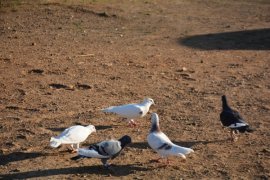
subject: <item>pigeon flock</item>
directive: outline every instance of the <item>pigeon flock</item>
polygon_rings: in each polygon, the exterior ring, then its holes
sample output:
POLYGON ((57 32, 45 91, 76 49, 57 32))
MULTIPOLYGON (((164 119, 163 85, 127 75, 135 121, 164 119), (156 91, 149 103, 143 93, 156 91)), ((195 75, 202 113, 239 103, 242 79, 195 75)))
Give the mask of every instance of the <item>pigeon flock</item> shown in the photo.
MULTIPOLYGON (((79 144, 86 140, 91 133, 96 132, 95 126, 91 125, 86 126, 76 125, 77 126, 72 126, 66 129, 57 137, 51 137, 50 142, 50 147, 56 148, 63 144, 67 144, 71 145, 72 151, 77 153, 77 156, 70 159, 77 160, 84 158, 96 158, 100 159, 105 169, 111 167, 107 160, 116 158, 126 146, 132 143, 132 139, 129 135, 125 135, 117 140, 113 139, 104 141, 91 145, 87 148, 80 148, 79 144)), ((157 159, 158 162, 162 159, 167 159, 166 164, 167 166, 169 162, 168 156, 175 156, 179 157, 183 160, 186 160, 186 155, 194 152, 193 149, 186 147, 182 147, 173 143, 166 134, 163 133, 160 128, 159 117, 157 113, 151 113, 151 125, 149 133, 147 137, 147 141, 149 145, 161 158, 157 159)), ((101 110, 105 113, 113 113, 125 119, 131 127, 137 126, 137 124, 134 120, 144 117, 149 111, 150 107, 154 104, 154 100, 150 98, 146 98, 141 103, 135 104, 128 104, 116 106, 111 106, 101 110)), ((238 133, 251 132, 254 130, 246 123, 238 112, 229 107, 225 94, 222 97, 222 111, 220 114, 220 120, 223 126, 229 128, 231 132, 231 140, 236 142, 238 133)))

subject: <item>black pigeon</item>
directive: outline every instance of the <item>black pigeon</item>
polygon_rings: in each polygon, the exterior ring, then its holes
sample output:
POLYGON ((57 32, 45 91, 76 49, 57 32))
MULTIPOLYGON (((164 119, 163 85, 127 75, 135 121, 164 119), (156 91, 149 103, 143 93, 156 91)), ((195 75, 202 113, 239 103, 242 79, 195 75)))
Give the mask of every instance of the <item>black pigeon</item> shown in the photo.
POLYGON ((124 136, 118 140, 113 140, 103 141, 97 144, 92 145, 88 148, 87 149, 83 148, 79 148, 78 151, 78 155, 70 159, 75 160, 77 160, 83 158, 97 158, 101 159, 102 162, 105 167, 107 168, 111 165, 106 162, 110 159, 113 159, 119 155, 120 153, 126 146, 127 145, 131 143, 131 139, 130 136, 126 135, 124 136))
POLYGON ((246 123, 242 117, 237 111, 230 108, 227 102, 227 99, 225 95, 223 95, 222 98, 222 111, 220 114, 220 118, 222 125, 231 129, 231 137, 233 141, 236 141, 237 139, 236 135, 238 132, 242 133, 247 132, 251 132, 254 130, 250 128, 248 123, 246 123))

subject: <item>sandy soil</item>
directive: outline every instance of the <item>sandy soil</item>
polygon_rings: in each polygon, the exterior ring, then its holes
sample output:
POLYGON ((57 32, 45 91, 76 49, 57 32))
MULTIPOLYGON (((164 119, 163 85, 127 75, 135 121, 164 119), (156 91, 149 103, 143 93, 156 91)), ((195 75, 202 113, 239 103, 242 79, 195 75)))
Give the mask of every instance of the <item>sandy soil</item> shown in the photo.
POLYGON ((270 73, 270 12, 270 3, 266 0, 208 0, 204 1, 192 0, 171 0, 167 1, 157 0, 132 1, 121 0, 73 1, 69 0, 63 1, 22 1, 18 0, 6 1, 0 0, 0 19, 0 150, 0 178, 7 179, 29 178, 42 179, 153 179, 268 179, 270 175, 270 73), (157 112, 160 117, 161 128, 176 144, 193 148, 196 152, 188 157, 186 163, 177 158, 171 158, 173 162, 171 166, 163 167, 151 160, 159 157, 148 146, 146 139, 150 126, 150 113, 142 119, 138 120, 140 124, 139 128, 127 128, 127 123, 119 121, 118 117, 101 113, 100 109, 108 106, 141 101, 144 97, 152 97, 157 105, 151 107, 151 112, 157 112), (90 136, 81 146, 86 146, 112 137, 118 138, 125 134, 131 135, 134 143, 126 148, 121 155, 111 162, 115 165, 110 170, 104 170, 99 159, 86 159, 76 162, 69 159, 75 155, 68 152, 64 149, 52 149, 49 145, 49 138, 58 134, 64 129, 75 124, 96 125, 97 133, 90 136), (223 93, 227 95, 231 105, 241 113, 247 121, 256 131, 251 134, 241 134, 239 141, 234 143, 228 140, 229 134, 227 129, 222 128, 219 118, 221 107, 221 97, 223 93))

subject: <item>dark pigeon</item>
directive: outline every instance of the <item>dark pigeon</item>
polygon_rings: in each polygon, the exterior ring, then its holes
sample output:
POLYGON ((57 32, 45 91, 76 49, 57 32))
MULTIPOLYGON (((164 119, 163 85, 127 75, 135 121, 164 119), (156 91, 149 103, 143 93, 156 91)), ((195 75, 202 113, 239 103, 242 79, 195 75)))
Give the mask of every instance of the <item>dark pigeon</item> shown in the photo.
POLYGON ((86 149, 80 148, 78 151, 78 155, 70 159, 75 160, 77 160, 83 158, 97 158, 101 159, 102 162, 105 167, 107 168, 111 165, 106 162, 110 159, 113 159, 117 157, 120 153, 126 146, 127 145, 131 143, 131 137, 126 135, 124 136, 118 140, 113 140, 103 141, 97 144, 91 145, 90 147, 86 149))
POLYGON ((251 132, 254 130, 252 129, 251 129, 249 125, 237 111, 232 109, 228 104, 227 99, 225 95, 223 95, 222 98, 222 111, 220 114, 220 118, 222 125, 231 129, 231 137, 233 141, 237 140, 237 137, 234 135, 239 132, 242 133, 247 132, 251 132))

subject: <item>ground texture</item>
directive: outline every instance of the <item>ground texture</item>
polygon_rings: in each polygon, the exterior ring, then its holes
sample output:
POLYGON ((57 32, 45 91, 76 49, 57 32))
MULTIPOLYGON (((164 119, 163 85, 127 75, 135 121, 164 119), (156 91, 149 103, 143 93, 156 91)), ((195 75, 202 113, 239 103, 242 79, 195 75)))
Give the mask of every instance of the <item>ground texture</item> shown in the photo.
POLYGON ((9 179, 27 178, 44 179, 151 179, 210 179, 268 179, 270 175, 270 60, 270 2, 261 0, 208 0, 204 1, 190 0, 162 0, 128 1, 124 0, 80 1, 44 1, 1 1, 0 16, 0 164, 0 178, 9 179), (151 160, 159 157, 148 146, 146 139, 150 126, 150 113, 142 119, 137 120, 140 124, 138 128, 130 128, 116 116, 101 113, 100 109, 108 106, 141 101, 145 96, 155 99, 155 106, 151 107, 151 112, 159 113, 161 129, 177 144, 193 148, 195 152, 187 157, 187 161, 183 162, 178 158, 171 158, 172 165, 165 167, 151 160), (121 155, 111 162, 115 165, 109 170, 104 169, 99 159, 86 159, 79 161, 69 160, 74 156, 63 147, 59 149, 52 149, 49 145, 50 137, 58 134, 66 128, 76 124, 86 125, 91 124, 96 125, 97 133, 90 136, 81 146, 84 146, 110 138, 118 138, 126 134, 132 136, 133 142, 121 155), (250 134, 242 134, 235 144, 228 140, 229 131, 221 126, 219 119, 221 108, 221 97, 223 93, 227 95, 230 105, 241 112, 244 118, 256 131, 250 134))

